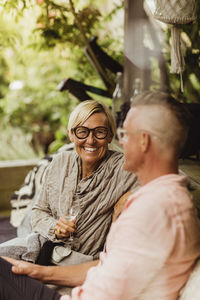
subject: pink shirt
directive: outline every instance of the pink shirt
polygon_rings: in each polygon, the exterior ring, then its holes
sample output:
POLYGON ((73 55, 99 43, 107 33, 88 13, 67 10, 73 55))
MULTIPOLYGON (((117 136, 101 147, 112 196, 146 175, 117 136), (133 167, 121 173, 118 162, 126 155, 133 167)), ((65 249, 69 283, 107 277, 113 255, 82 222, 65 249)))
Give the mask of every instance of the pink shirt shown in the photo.
POLYGON ((106 247, 106 252, 102 252, 100 256, 100 262, 97 267, 91 268, 88 272, 86 280, 83 286, 72 289, 72 296, 62 296, 60 300, 81 300, 126 300, 130 299, 145 300, 176 300, 180 290, 186 281, 197 257, 200 256, 200 224, 196 215, 196 211, 193 207, 190 194, 186 188, 186 178, 182 176, 173 174, 163 176, 152 181, 141 188, 129 198, 122 213, 115 223, 113 223, 107 238, 106 247))

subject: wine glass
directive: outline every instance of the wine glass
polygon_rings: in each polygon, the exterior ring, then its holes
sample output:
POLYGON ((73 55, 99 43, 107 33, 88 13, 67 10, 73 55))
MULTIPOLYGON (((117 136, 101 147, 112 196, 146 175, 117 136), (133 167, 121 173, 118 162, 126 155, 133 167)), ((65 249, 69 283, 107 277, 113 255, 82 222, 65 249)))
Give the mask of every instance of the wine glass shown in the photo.
MULTIPOLYGON (((68 208, 66 213, 64 217, 66 220, 73 221, 77 217, 80 212, 80 205, 77 203, 73 203, 75 204, 71 203, 73 204, 68 208)), ((78 239, 76 237, 76 241, 75 239, 72 232, 70 232, 70 235, 67 241, 67 245, 71 247, 78 243, 78 239)))

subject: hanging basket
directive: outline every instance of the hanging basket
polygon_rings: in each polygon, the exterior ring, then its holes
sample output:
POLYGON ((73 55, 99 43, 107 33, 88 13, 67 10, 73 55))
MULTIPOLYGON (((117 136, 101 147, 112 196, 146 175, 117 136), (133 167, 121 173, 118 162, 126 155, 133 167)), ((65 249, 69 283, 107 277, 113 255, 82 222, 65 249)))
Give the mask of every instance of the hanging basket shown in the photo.
POLYGON ((181 90, 183 93, 183 85, 182 74, 185 68, 185 63, 182 51, 180 32, 178 26, 178 25, 183 24, 187 24, 194 21, 196 19, 195 8, 195 0, 155 0, 155 6, 156 8, 154 14, 154 18, 165 23, 172 25, 171 36, 172 39, 171 44, 171 67, 170 72, 173 73, 180 74, 181 84, 181 90))
POLYGON ((177 24, 187 24, 195 20, 196 19, 195 10, 195 0, 155 0, 156 8, 154 15, 154 17, 160 21, 164 22, 164 23, 176 25, 177 24))

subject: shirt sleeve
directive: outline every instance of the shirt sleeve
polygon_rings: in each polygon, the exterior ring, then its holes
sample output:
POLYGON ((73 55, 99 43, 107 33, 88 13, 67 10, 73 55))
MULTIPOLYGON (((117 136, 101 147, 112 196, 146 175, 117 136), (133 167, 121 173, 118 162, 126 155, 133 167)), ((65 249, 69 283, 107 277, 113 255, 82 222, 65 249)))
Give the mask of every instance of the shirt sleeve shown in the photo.
POLYGON ((31 220, 32 230, 39 233, 43 236, 53 241, 57 241, 55 233, 54 233, 56 222, 57 221, 52 215, 51 209, 49 205, 49 201, 47 193, 48 193, 48 183, 49 171, 51 167, 52 163, 51 163, 47 170, 44 183, 41 189, 41 191, 35 204, 32 210, 31 216, 31 220))
POLYGON ((60 300, 105 300, 138 299, 148 287, 163 267, 169 254, 172 250, 176 233, 174 231, 173 220, 161 209, 157 208, 155 204, 152 210, 147 206, 136 204, 125 211, 112 226, 107 242, 107 252, 101 254, 99 265, 88 272, 87 278, 83 286, 73 289, 71 298, 64 296, 60 300))

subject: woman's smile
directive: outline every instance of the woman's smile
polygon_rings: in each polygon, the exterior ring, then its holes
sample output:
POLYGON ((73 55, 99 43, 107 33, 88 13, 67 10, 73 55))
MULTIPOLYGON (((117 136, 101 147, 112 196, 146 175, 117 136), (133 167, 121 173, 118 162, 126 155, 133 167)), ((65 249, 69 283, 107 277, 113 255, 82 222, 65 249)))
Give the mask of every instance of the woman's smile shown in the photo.
MULTIPOLYGON (((106 135, 106 137, 102 139, 98 139, 93 131, 90 131, 88 136, 85 138, 78 138, 74 133, 73 136, 73 141, 75 144, 75 148, 77 152, 81 159, 83 172, 85 175, 85 170, 88 169, 92 172, 96 169, 102 160, 102 158, 106 155, 108 148, 108 143, 110 143, 112 139, 110 133, 106 135)), ((108 120, 106 116, 103 112, 99 112, 101 113, 95 113, 90 116, 81 126, 87 127, 89 129, 93 129, 99 127, 109 128, 108 127, 108 120)))
POLYGON ((98 150, 98 148, 84 147, 83 148, 84 150, 88 152, 94 152, 98 150))

